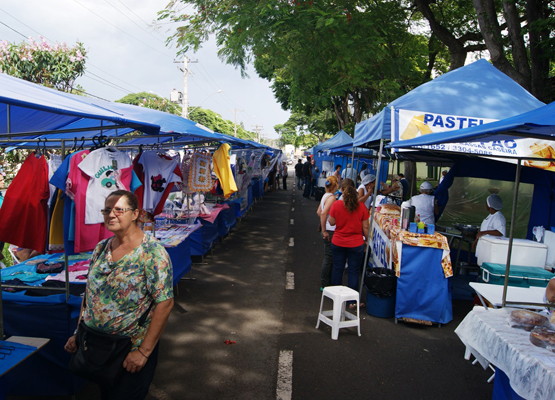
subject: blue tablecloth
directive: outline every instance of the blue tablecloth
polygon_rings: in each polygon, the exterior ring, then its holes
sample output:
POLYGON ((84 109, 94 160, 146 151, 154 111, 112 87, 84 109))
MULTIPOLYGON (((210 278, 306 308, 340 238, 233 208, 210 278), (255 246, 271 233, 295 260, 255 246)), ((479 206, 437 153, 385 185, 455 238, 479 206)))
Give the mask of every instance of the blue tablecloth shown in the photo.
POLYGON ((445 324, 453 320, 452 303, 449 281, 445 276, 441 264, 443 251, 439 249, 422 247, 416 247, 402 244, 402 250, 400 276, 397 281, 395 318, 411 318, 445 324))
POLYGON ((251 207, 254 201, 254 196, 253 192, 254 190, 252 185, 248 187, 248 204, 247 211, 251 207))
POLYGON ((254 198, 259 198, 263 196, 264 192, 264 181, 260 178, 253 178, 252 180, 253 194, 254 198))
POLYGON ((191 256, 204 256, 213 246, 214 242, 218 239, 219 225, 219 220, 217 217, 213 224, 209 222, 200 218, 200 222, 202 223, 202 227, 194 232, 189 236, 190 240, 190 252, 191 256))
MULTIPOLYGON (((185 274, 189 272, 192 266, 191 255, 191 239, 189 235, 182 243, 175 247, 170 247, 166 248, 172 262, 173 270, 173 285, 175 286, 178 282, 185 274)), ((200 228, 198 231, 203 228, 200 228)))
POLYGON ((236 213, 235 211, 236 203, 232 202, 226 202, 229 206, 229 208, 221 211, 218 216, 219 222, 218 221, 219 227, 219 237, 223 237, 227 235, 236 224, 236 213))

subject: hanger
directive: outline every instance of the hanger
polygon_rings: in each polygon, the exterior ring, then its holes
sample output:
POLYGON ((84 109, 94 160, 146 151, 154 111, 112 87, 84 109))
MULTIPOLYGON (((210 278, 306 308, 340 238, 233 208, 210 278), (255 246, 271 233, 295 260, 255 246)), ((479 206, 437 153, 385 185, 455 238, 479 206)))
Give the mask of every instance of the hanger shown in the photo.
POLYGON ((83 135, 81 139, 82 141, 78 149, 76 150, 79 151, 80 151, 84 149, 85 138, 83 135))
POLYGON ((73 140, 73 145, 71 149, 70 148, 70 153, 75 152, 77 148, 77 139, 75 136, 73 140))
POLYGON ((37 141, 37 145, 35 151, 35 155, 38 159, 39 158, 42 156, 42 151, 40 147, 40 144, 42 139, 40 138, 38 138, 37 141))

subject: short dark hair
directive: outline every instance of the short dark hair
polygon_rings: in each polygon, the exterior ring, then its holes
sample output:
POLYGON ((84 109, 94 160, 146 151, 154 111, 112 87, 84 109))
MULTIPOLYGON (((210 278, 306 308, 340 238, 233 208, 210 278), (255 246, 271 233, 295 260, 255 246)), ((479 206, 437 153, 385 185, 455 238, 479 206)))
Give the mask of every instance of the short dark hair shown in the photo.
POLYGON ((340 165, 336 165, 335 167, 336 171, 337 169, 343 167, 340 165))
POLYGON ((404 178, 404 174, 400 173, 397 175, 401 178, 404 178))

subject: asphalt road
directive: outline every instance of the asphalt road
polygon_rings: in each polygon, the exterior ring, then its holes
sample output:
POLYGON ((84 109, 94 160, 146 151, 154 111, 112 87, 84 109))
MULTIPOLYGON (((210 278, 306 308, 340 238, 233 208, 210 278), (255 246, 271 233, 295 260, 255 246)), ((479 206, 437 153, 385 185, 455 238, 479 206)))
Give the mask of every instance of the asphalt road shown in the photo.
MULTIPOLYGON (((341 329, 337 341, 331 340, 331 329, 323 324, 315 330, 321 295, 320 288, 320 271, 324 248, 317 230, 316 200, 303 198, 300 190, 294 190, 294 177, 291 169, 289 176, 289 190, 267 193, 239 223, 236 229, 226 238, 217 244, 201 264, 194 265, 190 276, 196 280, 183 280, 179 283, 176 304, 161 342, 159 363, 148 399, 297 399, 492 399, 492 385, 486 382, 492 373, 463 359, 464 347, 453 331, 472 306, 471 302, 454 301, 454 320, 441 328, 409 324, 370 316, 362 308, 361 337, 356 336, 356 328, 341 329), (294 289, 286 289, 286 273, 293 273, 294 289), (280 360, 285 363, 277 375, 280 360), (292 369, 287 368, 287 360, 292 361, 292 369)), ((93 385, 87 385, 77 396, 78 400, 98 399, 98 392, 93 385)))

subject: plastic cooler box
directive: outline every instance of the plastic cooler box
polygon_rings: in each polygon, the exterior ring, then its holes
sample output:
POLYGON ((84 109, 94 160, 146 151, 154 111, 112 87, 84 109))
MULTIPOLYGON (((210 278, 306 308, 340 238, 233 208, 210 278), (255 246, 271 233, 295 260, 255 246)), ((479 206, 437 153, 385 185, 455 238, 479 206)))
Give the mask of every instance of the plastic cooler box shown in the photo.
MULTIPOLYGON (((511 265, 517 265, 521 266, 545 268, 547 257, 547 247, 545 244, 523 239, 514 239, 513 244, 511 258, 511 265)), ((506 264, 507 258, 509 239, 504 237, 484 236, 480 240, 476 252, 477 261, 478 265, 482 265, 483 263, 506 264)))
MULTIPOLYGON (((555 278, 554 274, 539 267, 531 267, 511 265, 509 275, 508 286, 528 287, 533 286, 542 287, 546 287, 550 279, 555 278)), ((500 285, 504 284, 506 268, 506 265, 494 263, 483 263, 481 267, 482 274, 481 277, 481 281, 485 283, 500 285)))

